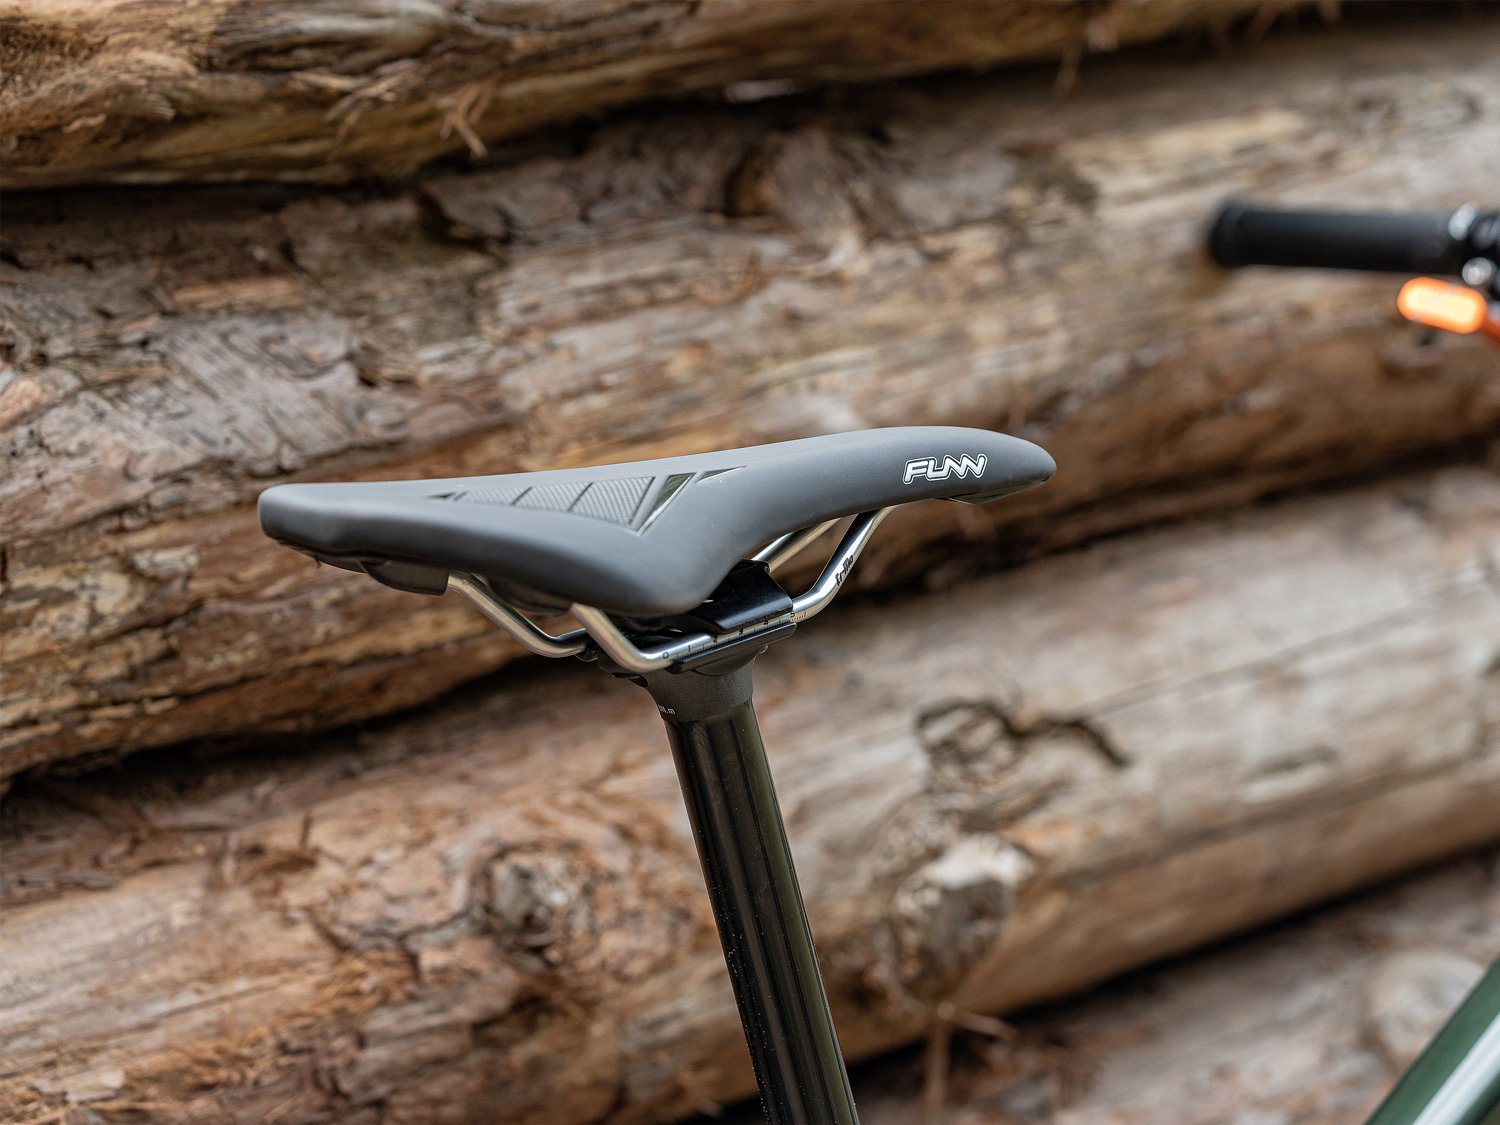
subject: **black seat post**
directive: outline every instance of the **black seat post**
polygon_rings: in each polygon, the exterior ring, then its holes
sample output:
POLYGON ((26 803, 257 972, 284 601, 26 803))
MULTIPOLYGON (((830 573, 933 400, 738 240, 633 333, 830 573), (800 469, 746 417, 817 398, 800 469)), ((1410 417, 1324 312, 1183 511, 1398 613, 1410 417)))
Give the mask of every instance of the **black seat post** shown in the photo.
MULTIPOLYGON (((603 651, 591 654, 602 666, 647 688, 664 720, 752 1062, 770 1125, 858 1125, 855 1109, 752 700, 752 667, 760 652, 796 629, 794 601, 770 574, 769 562, 748 560, 736 566, 702 606, 659 626, 698 631, 716 639, 708 647, 654 671, 633 673, 603 651)), ((860 543, 880 520, 861 520, 860 543)))
POLYGON ((853 1097, 838 1042, 752 701, 752 657, 735 670, 722 674, 657 672, 639 679, 653 696, 665 722, 710 899, 768 1121, 773 1125, 858 1125, 853 1097))

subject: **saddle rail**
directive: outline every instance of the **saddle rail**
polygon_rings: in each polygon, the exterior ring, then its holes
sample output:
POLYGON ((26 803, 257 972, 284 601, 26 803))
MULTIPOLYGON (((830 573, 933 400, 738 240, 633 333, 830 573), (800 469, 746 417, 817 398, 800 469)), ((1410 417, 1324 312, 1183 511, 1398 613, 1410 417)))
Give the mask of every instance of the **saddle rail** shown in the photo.
MULTIPOLYGON (((450 573, 447 587, 475 605, 485 616, 534 654, 556 658, 581 655, 592 641, 623 670, 643 674, 689 663, 696 657, 734 642, 750 642, 806 620, 825 609, 837 594, 860 554, 893 508, 889 507, 856 516, 811 587, 791 600, 789 609, 735 629, 715 633, 695 632, 646 648, 639 647, 603 610, 575 602, 568 611, 582 626, 561 634, 550 634, 519 610, 499 598, 483 580, 472 574, 450 573)), ((834 526, 836 519, 780 537, 750 557, 773 571, 785 565, 834 526)))

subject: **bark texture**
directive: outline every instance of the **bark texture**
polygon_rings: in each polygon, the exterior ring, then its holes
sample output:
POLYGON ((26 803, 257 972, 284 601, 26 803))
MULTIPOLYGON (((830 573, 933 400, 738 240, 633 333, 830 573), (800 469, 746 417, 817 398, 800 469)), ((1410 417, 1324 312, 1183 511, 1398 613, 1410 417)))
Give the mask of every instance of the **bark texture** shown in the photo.
MULTIPOLYGON (((948 591, 823 619, 761 662, 762 717, 846 1049, 860 1056, 921 1034, 942 1001, 983 1012, 1041 1001, 1393 872, 1495 838, 1500 766, 1495 679, 1500 631, 1500 482, 1486 469, 1459 468, 1127 537, 948 591)), ((749 1071, 660 730, 638 690, 580 668, 551 668, 475 689, 432 714, 353 733, 200 761, 150 755, 79 781, 30 781, 6 804, 4 920, 0 933, 0 1116, 29 1122, 76 1103, 104 1121, 621 1123, 656 1120, 748 1091, 749 1071)))
MULTIPOLYGON (((1319 1125, 1362 1125, 1405 1067, 1448 1018, 1500 947, 1500 882, 1492 853, 1427 873, 1214 951, 1132 975, 1081 998, 1025 1013, 1003 1026, 954 1031, 942 1125, 1234 1125, 1264 1121, 1319 1125)), ((932 1061, 909 1052, 854 1071, 862 1125, 908 1125, 924 1120, 924 1076, 932 1061)), ((748 1103, 717 1119, 723 1125, 761 1125, 763 1118, 748 1103)))
POLYGON ((280 480, 502 472, 692 451, 872 425, 947 422, 1006 428, 1044 442, 1064 468, 1049 487, 983 511, 934 504, 893 518, 857 573, 867 586, 954 570, 1343 473, 1490 433, 1500 415, 1500 385, 1484 343, 1447 338, 1423 349, 1392 312, 1392 282, 1304 272, 1223 277, 1200 260, 1201 224, 1232 193, 1416 207, 1483 197, 1500 178, 1500 85, 1488 12, 1471 27, 1388 30, 1281 42, 1273 57, 1206 63, 1101 64, 1079 98, 1059 105, 1044 77, 1027 74, 880 87, 843 106, 818 102, 671 113, 615 123, 479 173, 433 176, 402 192, 361 196, 278 189, 57 193, 9 202, 0 284, 9 365, 1 370, 0 774, 93 751, 117 752, 199 736, 326 725, 418 702, 515 656, 499 634, 455 599, 421 599, 313 565, 261 538, 249 506, 262 486, 280 480))
POLYGON ((133 0, 9 0, 0 6, 0 140, 5 145, 3 182, 15 188, 112 181, 297 178, 329 180, 404 173, 437 156, 463 148, 480 155, 494 140, 644 98, 724 89, 730 98, 757 97, 805 82, 862 81, 932 70, 1059 56, 1074 68, 1080 55, 1191 28, 1222 29, 1245 12, 1294 6, 1247 0, 944 2, 817 0, 351 0, 336 4, 291 0, 219 0, 143 5, 133 0))

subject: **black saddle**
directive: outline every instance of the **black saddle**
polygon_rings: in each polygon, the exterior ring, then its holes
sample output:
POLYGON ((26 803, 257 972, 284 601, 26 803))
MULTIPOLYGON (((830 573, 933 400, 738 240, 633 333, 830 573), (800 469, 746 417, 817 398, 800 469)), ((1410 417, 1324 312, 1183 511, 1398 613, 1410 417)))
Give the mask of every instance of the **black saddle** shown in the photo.
POLYGON ((946 427, 905 427, 862 431, 703 454, 586 468, 476 477, 364 483, 291 484, 270 488, 259 498, 260 525, 270 537, 320 560, 369 574, 387 584, 416 592, 443 593, 450 573, 476 573, 513 604, 546 611, 562 610, 576 603, 636 619, 666 618, 703 604, 737 562, 780 536, 836 518, 934 497, 979 504, 1042 483, 1056 470, 1050 455, 1027 441, 989 431, 946 427))

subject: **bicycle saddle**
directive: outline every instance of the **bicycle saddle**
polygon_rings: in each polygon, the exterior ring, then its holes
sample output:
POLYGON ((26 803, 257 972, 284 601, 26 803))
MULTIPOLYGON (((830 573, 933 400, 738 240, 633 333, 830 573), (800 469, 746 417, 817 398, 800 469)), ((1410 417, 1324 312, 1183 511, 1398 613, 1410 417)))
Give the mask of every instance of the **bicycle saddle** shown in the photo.
POLYGON ((1043 482, 1056 468, 1049 454, 1027 441, 984 430, 947 427, 903 427, 852 432, 718 452, 576 469, 428 480, 282 485, 265 490, 259 501, 260 526, 275 540, 332 565, 366 572, 389 585, 424 593, 442 594, 450 574, 479 574, 507 601, 531 609, 557 612, 577 603, 638 620, 660 619, 689 611, 707 600, 739 561, 781 536, 838 518, 932 497, 980 504, 1043 482))

